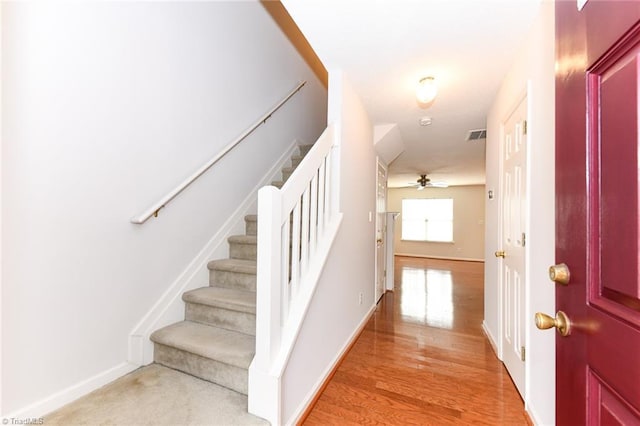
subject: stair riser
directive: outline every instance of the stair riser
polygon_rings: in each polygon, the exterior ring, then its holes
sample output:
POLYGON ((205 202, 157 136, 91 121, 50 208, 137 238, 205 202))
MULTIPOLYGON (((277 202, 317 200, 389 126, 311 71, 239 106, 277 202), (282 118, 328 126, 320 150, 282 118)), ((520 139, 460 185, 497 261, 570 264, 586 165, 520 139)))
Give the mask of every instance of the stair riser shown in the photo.
POLYGON ((292 157, 291 162, 291 166, 294 168, 296 168, 300 163, 302 159, 298 157, 292 157))
POLYGON ((293 172, 284 171, 283 169, 282 174, 282 178, 285 183, 290 177, 292 173, 293 172))
POLYGON ((248 274, 237 272, 218 270, 211 270, 209 282, 210 286, 252 291, 256 291, 256 274, 248 274))
POLYGON ((254 314, 230 310, 222 308, 193 303, 187 303, 185 311, 185 319, 191 321, 213 326, 255 336, 255 330, 256 318, 254 314))
POLYGON ((154 360, 155 362, 217 384, 226 387, 242 394, 247 395, 248 391, 248 374, 246 369, 226 364, 210 359, 206 358, 178 349, 155 343, 154 346, 154 360))
POLYGON ((300 155, 304 157, 310 150, 313 146, 314 145, 299 145, 298 148, 300 155))
POLYGON ((246 221, 245 224, 245 231, 246 235, 253 235, 253 236, 257 235, 257 222, 255 221, 246 221))
POLYGON ((229 251, 231 260, 232 259, 257 260, 257 244, 247 244, 232 242, 231 241, 229 251))

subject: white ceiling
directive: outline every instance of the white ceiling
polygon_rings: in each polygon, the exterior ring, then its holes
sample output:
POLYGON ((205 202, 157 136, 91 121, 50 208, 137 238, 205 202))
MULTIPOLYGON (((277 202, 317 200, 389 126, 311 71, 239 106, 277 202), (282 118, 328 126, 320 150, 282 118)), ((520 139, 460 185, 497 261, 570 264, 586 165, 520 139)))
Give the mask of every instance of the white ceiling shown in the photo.
POLYGON ((420 173, 427 173, 433 181, 445 181, 451 185, 484 184, 484 166, 485 141, 465 142, 468 130, 485 128, 487 112, 502 81, 537 12, 540 0, 281 0, 327 68, 344 70, 362 100, 374 124, 397 123, 406 150, 390 164, 389 187, 399 187, 415 181, 420 173), (438 96, 429 108, 420 107, 415 98, 415 88, 419 79, 429 75, 435 76, 438 86, 438 96), (429 127, 419 127, 418 119, 425 116, 433 118, 429 127))

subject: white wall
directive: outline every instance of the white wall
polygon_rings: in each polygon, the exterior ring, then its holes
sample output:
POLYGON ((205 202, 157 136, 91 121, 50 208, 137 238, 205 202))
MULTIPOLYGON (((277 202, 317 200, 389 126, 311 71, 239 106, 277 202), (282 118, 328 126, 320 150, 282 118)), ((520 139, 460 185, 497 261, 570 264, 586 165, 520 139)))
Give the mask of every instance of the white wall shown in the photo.
POLYGON ((527 352, 525 406, 534 422, 541 425, 554 425, 555 418, 555 333, 536 330, 533 319, 535 312, 543 312, 551 314, 555 313, 555 285, 548 280, 547 269, 554 261, 555 244, 554 199, 555 102, 554 89, 554 3, 542 1, 540 12, 525 43, 519 51, 521 52, 505 79, 489 113, 487 127, 487 190, 493 190, 498 197, 486 203, 485 286, 485 329, 500 343, 500 295, 498 269, 499 262, 493 258, 493 252, 499 249, 499 218, 500 196, 499 178, 500 126, 528 89, 528 173, 527 180, 529 191, 526 271, 527 269, 526 344, 527 352))
MULTIPOLYGON (((0 378, 3 376, 3 367, 2 358, 3 348, 2 317, 3 319, 2 299, 3 288, 2 281, 2 265, 3 261, 2 254, 2 174, 2 148, 3 144, 2 131, 2 116, 3 118, 2 109, 2 102, 0 102, 0 378)), ((2 100, 2 80, 3 82, 2 73, 2 54, 0 53, 0 100, 2 100)), ((3 413, 3 388, 0 380, 0 414, 3 413)), ((4 7, 1 1, 0 3, 0 24, 2 21, 2 12, 4 7)), ((2 28, 0 28, 0 52, 2 49, 2 28)))
POLYGON ((60 402, 72 387, 95 384, 126 369, 128 334, 293 141, 313 142, 326 125, 326 94, 320 83, 257 0, 244 2, 171 3, 145 2, 3 3, 2 17, 2 203, 2 413, 40 414, 51 398, 60 402), (145 209, 243 131, 303 79, 310 81, 304 89, 225 159, 159 214, 143 226, 129 224, 129 218, 145 209))
POLYGON ((399 255, 456 259, 479 260, 484 260, 484 240, 485 188, 482 184, 471 186, 457 186, 445 188, 426 188, 418 192, 415 188, 389 188, 388 195, 387 210, 391 212, 401 212, 403 199, 418 198, 453 198, 454 213, 454 226, 453 233, 454 243, 441 243, 410 241, 401 240, 402 228, 402 214, 396 219, 395 238, 395 253, 399 255))
POLYGON ((340 198, 339 211, 343 213, 343 221, 318 286, 282 380, 283 398, 283 423, 291 423, 314 394, 342 352, 349 343, 374 306, 375 230, 373 219, 375 215, 376 175, 376 157, 373 145, 373 127, 358 96, 353 90, 346 76, 339 71, 329 71, 329 122, 337 123, 340 142, 340 198), (359 304, 359 294, 363 294, 363 303, 359 304))

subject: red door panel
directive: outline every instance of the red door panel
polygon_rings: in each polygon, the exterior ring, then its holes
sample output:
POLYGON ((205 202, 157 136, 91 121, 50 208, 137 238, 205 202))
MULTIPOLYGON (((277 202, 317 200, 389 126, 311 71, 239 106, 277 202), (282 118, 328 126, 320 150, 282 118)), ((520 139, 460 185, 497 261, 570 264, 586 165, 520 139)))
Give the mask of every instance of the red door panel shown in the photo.
MULTIPOLYGON (((602 286, 610 290, 637 296, 637 280, 627 279, 630 274, 637 276, 638 211, 637 206, 637 161, 626 161, 627 158, 637 158, 637 143, 629 143, 637 140, 637 81, 638 77, 637 56, 634 54, 621 60, 608 64, 609 68, 598 73, 590 73, 590 78, 595 80, 593 85, 596 92, 589 97, 595 100, 590 116, 597 120, 597 112, 600 111, 600 121, 591 124, 597 136, 599 126, 600 144, 594 149, 599 149, 600 159, 600 209, 601 243, 600 249, 602 286)), ((594 142, 599 142, 596 135, 594 142)))
POLYGON ((640 227, 638 155, 639 132, 640 30, 640 1, 616 1, 590 0, 581 12, 574 1, 556 1, 556 261, 568 264, 572 274, 569 285, 556 287, 556 308, 566 313, 572 324, 571 335, 557 338, 556 371, 556 420, 558 425, 591 424, 640 424, 640 311, 639 256, 640 227))
POLYGON ((589 371, 589 399, 593 402, 590 407, 589 417, 594 425, 595 424, 606 426, 610 425, 614 426, 627 426, 636 424, 640 414, 635 408, 631 406, 614 391, 604 383, 596 373, 589 371))
POLYGON ((580 15, 579 19, 584 21, 586 31, 581 34, 575 34, 574 37, 584 39, 586 34, 586 59, 589 64, 593 64, 603 55, 623 36, 626 31, 634 26, 640 14, 640 2, 633 0, 589 0, 582 11, 578 13, 575 1, 559 0, 555 3, 571 3, 566 6, 573 7, 573 11, 580 15))
POLYGON ((637 328, 626 324, 595 308, 589 308, 589 319, 593 329, 588 339, 588 352, 587 360, 589 368, 599 374, 603 381, 607 383, 621 395, 640 409, 638 402, 640 402, 640 341, 637 328))

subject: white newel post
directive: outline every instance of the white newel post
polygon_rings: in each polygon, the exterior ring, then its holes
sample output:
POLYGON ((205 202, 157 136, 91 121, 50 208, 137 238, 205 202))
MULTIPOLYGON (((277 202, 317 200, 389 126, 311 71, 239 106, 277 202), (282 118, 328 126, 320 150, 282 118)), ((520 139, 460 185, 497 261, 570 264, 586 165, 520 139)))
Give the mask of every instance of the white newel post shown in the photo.
POLYGON ((281 230, 282 226, 282 193, 272 185, 260 189, 258 193, 257 273, 256 339, 256 353, 249 370, 249 385, 248 408, 250 413, 265 418, 274 425, 280 424, 281 403, 280 398, 280 377, 270 371, 280 346, 282 330, 281 312, 282 254, 281 230))
POLYGON ((280 425, 282 420, 282 398, 281 379, 314 291, 322 270, 323 261, 327 256, 341 220, 337 210, 339 205, 339 145, 334 144, 335 131, 330 125, 281 189, 270 186, 259 189, 258 198, 256 340, 256 354, 249 368, 248 399, 249 412, 266 419, 273 425, 280 425))

